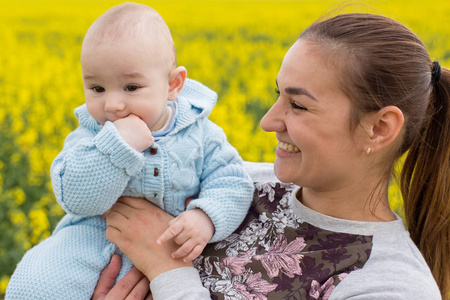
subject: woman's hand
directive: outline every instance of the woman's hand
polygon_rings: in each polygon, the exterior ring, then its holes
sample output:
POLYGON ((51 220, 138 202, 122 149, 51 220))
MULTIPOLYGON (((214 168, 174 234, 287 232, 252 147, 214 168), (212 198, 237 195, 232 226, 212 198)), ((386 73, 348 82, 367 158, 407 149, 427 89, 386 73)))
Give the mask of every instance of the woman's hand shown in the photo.
POLYGON ((112 243, 116 244, 119 248, 131 261, 150 281, 160 274, 176 268, 194 266, 189 262, 185 262, 181 259, 176 259, 172 257, 172 253, 176 251, 178 246, 172 239, 166 242, 161 245, 157 244, 157 239, 168 227, 169 222, 173 219, 173 217, 145 199, 129 197, 121 197, 105 215, 107 225, 106 236, 112 243))
POLYGON ((121 267, 121 259, 119 255, 116 254, 112 256, 110 264, 102 271, 93 295, 91 300, 124 299, 144 299, 148 300, 153 299, 150 293, 149 282, 148 280, 141 272, 134 268, 129 272, 115 285, 114 284, 121 267))

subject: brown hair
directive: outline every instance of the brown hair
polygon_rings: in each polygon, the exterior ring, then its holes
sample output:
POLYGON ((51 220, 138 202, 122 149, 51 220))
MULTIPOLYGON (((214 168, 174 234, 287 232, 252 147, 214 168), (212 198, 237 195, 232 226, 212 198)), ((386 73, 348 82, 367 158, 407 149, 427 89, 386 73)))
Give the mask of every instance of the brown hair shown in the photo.
POLYGON ((351 122, 353 126, 357 125, 365 113, 377 111, 386 106, 394 105, 401 109, 405 117, 400 143, 391 160, 385 164, 390 172, 393 168, 394 161, 409 149, 401 176, 401 186, 404 202, 406 223, 412 239, 424 256, 440 288, 443 298, 447 298, 450 290, 450 270, 448 266, 450 262, 450 142, 450 71, 442 67, 442 75, 438 83, 432 81, 432 70, 433 66, 425 46, 415 34, 405 26, 396 21, 382 16, 363 13, 351 13, 316 22, 303 31, 299 38, 320 45, 326 57, 337 58, 331 60, 339 72, 339 84, 343 92, 352 100, 354 105, 351 122))

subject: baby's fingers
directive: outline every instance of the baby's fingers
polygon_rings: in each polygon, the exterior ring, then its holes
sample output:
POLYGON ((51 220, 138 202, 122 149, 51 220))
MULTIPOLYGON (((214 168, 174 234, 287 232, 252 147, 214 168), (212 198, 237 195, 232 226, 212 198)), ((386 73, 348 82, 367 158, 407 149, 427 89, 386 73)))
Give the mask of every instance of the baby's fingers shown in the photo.
POLYGON ((160 245, 169 240, 175 237, 183 231, 183 225, 179 222, 175 222, 169 226, 157 240, 157 243, 160 245))
POLYGON ((193 261, 196 258, 200 255, 204 248, 204 246, 197 244, 193 249, 183 260, 185 262, 193 261))
MULTIPOLYGON (((172 253, 172 257, 176 259, 179 258, 184 257, 191 253, 191 252, 195 247, 195 243, 191 240, 189 240, 185 243, 179 248, 176 251, 172 253)), ((184 260, 185 262, 188 260, 184 260)))

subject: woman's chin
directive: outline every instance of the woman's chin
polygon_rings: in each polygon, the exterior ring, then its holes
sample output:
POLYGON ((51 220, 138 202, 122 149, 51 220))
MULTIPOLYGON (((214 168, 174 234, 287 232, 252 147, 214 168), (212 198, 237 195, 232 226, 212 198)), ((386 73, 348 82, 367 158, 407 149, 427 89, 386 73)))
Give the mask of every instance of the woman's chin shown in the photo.
POLYGON ((275 175, 281 182, 288 183, 295 181, 294 175, 293 177, 293 172, 296 164, 288 163, 277 157, 275 160, 274 165, 274 171, 275 175))

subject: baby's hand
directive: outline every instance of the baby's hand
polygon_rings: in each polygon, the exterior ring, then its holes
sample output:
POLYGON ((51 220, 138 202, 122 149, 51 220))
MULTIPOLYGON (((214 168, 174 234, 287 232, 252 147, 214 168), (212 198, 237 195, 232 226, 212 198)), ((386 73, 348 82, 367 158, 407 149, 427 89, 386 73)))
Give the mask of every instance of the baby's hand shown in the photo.
POLYGON ((117 120, 113 122, 116 128, 121 136, 131 147, 137 151, 141 152, 146 149, 150 147, 154 142, 154 138, 151 134, 151 132, 146 123, 137 116, 133 114, 131 114, 124 118, 117 120))
POLYGON ((206 213, 200 209, 193 209, 182 213, 177 217, 169 222, 169 228, 158 238, 157 243, 161 244, 170 239, 174 238, 175 243, 182 246, 176 251, 172 255, 173 258, 179 258, 184 257, 184 262, 191 261, 201 254, 202 251, 213 235, 215 230, 213 223, 206 213))

